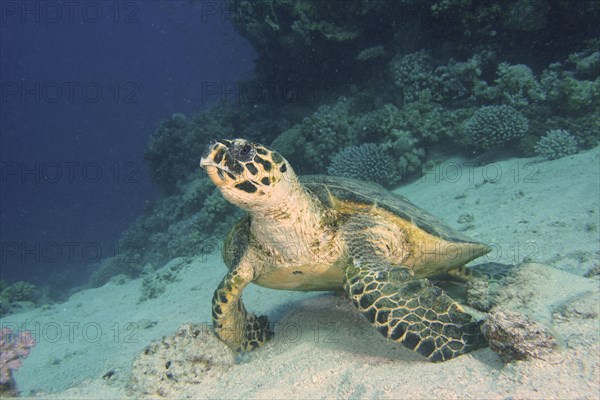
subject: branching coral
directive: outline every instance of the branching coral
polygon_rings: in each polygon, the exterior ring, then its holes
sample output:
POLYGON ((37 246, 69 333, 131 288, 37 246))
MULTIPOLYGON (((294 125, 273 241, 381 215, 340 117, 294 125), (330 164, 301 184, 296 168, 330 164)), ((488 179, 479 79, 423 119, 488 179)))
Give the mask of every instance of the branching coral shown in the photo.
POLYGON ((441 100, 440 93, 434 89, 439 85, 433 71, 435 66, 433 58, 424 50, 410 54, 397 56, 390 63, 389 67, 393 83, 402 91, 402 102, 409 103, 421 100, 430 100, 437 101, 441 100))
POLYGON ((546 135, 539 140, 535 146, 536 153, 541 156, 551 160, 556 159, 575 154, 578 152, 578 144, 576 138, 571 135, 568 131, 560 129, 549 130, 546 135))
POLYGON ((347 177, 367 181, 371 181, 386 185, 388 184, 393 174, 393 161, 382 146, 371 143, 367 143, 359 146, 349 146, 334 157, 327 170, 332 175, 347 177))
POLYGON ((525 135, 528 130, 528 121, 525 116, 510 106, 486 106, 479 109, 475 113, 465 124, 465 137, 468 144, 484 150, 488 150, 492 148, 504 146, 509 142, 525 135))
POLYGON ((390 138, 380 145, 389 153, 394 162, 394 172, 390 177, 388 184, 390 186, 409 180, 418 175, 421 170, 422 164, 425 158, 425 150, 417 145, 419 141, 409 131, 394 129, 391 130, 390 138))
POLYGON ((387 135, 391 132, 391 128, 394 127, 399 118, 399 112, 398 108, 391 104, 385 104, 384 106, 355 118, 353 128, 357 132, 356 136, 375 141, 379 140, 387 135))
POLYGON ((341 97, 332 105, 322 105, 310 116, 305 118, 301 123, 282 133, 273 143, 273 147, 280 152, 293 164, 296 171, 301 174, 324 173, 324 166, 328 164, 335 154, 347 146, 354 145, 359 142, 361 132, 352 128, 353 118, 349 115, 347 98, 341 97))

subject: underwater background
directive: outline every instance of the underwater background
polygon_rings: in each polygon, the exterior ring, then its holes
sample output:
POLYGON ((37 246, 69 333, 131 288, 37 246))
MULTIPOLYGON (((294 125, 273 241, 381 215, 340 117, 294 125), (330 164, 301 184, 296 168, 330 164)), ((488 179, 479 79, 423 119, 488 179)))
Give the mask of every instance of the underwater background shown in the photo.
MULTIPOLYGON (((593 0, 397 0, 393 1, 229 0, 225 1, 1 2, 0 231, 0 314, 3 329, 0 386, 1 394, 65 398, 118 398, 158 393, 170 397, 400 397, 595 398, 600 386, 598 358, 598 288, 600 272, 599 202, 600 72, 600 1, 593 0), (277 324, 296 323, 305 334, 292 341, 290 331, 239 365, 213 354, 193 379, 181 372, 180 386, 142 379, 140 355, 152 341, 174 334, 183 323, 209 324, 211 295, 226 270, 219 253, 223 238, 243 213, 225 200, 199 167, 200 156, 211 139, 240 137, 266 145, 280 152, 298 173, 346 176, 378 183, 405 196, 455 228, 495 249, 490 262, 522 266, 503 292, 468 304, 487 312, 496 304, 510 305, 549 326, 563 348, 562 362, 542 360, 506 365, 489 348, 445 366, 421 365, 421 359, 376 337, 339 294, 278 292, 255 287, 244 297, 249 308, 268 315, 277 324), (36 346, 24 335, 17 344, 9 335, 30 331, 36 346), (266 371, 277 379, 259 378, 256 371, 266 371), (322 335, 337 331, 334 343, 322 335), (320 336, 310 327, 327 326, 320 336)), ((175 352, 165 356, 186 370, 188 362, 175 352)))

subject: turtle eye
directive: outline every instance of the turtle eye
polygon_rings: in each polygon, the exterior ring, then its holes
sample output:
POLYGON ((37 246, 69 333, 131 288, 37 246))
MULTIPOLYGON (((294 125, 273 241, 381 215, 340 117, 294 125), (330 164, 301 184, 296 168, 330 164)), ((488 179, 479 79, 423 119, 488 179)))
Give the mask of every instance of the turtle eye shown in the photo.
POLYGON ((238 152, 238 159, 241 161, 247 161, 251 159, 253 154, 253 148, 250 144, 246 144, 241 147, 240 148, 238 152))

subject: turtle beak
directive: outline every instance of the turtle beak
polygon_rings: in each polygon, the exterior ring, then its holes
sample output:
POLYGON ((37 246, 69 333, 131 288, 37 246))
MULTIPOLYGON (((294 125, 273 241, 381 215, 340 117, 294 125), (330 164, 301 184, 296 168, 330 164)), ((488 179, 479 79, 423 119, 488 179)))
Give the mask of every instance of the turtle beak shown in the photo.
POLYGON ((201 168, 205 168, 211 162, 210 156, 215 143, 211 141, 211 143, 207 146, 202 154, 200 161, 200 166, 201 168))
POLYGON ((228 170, 224 165, 223 160, 225 155, 228 154, 228 148, 224 143, 214 140, 207 146, 200 160, 200 167, 204 169, 209 177, 215 185, 219 187, 225 184, 227 173, 228 175, 228 170))
POLYGON ((200 161, 200 167, 204 169, 209 177, 217 187, 221 188, 231 185, 236 182, 241 178, 244 171, 243 165, 238 162, 234 156, 236 146, 235 145, 236 141, 224 140, 217 140, 210 143, 204 153, 200 161))
POLYGON ((212 140, 207 146, 201 158, 200 163, 200 167, 207 170, 207 167, 219 167, 223 160, 224 155, 228 153, 228 148, 227 141, 221 140, 212 140))
POLYGON ((208 157, 203 157, 200 159, 200 163, 199 166, 204 169, 206 170, 206 168, 211 166, 215 166, 214 162, 208 157))

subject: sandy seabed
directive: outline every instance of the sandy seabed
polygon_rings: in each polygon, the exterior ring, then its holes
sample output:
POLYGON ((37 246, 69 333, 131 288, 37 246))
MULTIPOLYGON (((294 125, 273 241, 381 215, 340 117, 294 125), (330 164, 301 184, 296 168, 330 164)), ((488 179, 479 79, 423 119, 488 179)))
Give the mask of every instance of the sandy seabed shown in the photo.
MULTIPOLYGON (((598 399, 600 395, 600 292, 598 275, 587 278, 582 275, 600 262, 600 179, 600 148, 557 160, 513 159, 480 166, 461 159, 449 160, 396 191, 474 239, 491 245, 495 250, 484 260, 516 265, 527 259, 502 306, 525 313, 550 328, 561 346, 550 359, 505 363, 488 347, 443 363, 431 364, 418 355, 380 336, 341 293, 302 293, 271 290, 251 285, 244 293, 245 306, 254 313, 268 315, 276 333, 273 341, 224 370, 215 368, 192 385, 184 385, 168 397, 207 398, 321 398, 509 399, 598 399)), ((4 326, 23 325, 37 336, 38 343, 15 376, 22 396, 50 398, 103 399, 145 396, 130 385, 133 361, 152 341, 174 334, 183 323, 210 324, 210 304, 213 292, 226 270, 219 253, 190 259, 175 259, 156 272, 172 269, 177 278, 160 297, 140 302, 141 278, 75 293, 67 302, 8 316, 1 321, 4 326)))

